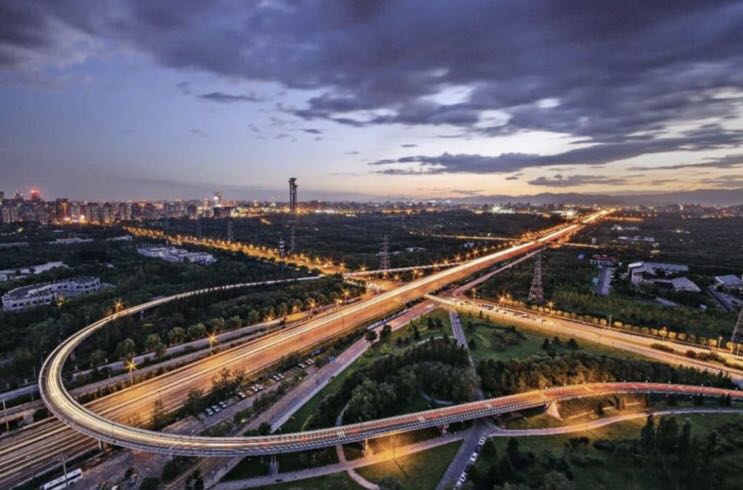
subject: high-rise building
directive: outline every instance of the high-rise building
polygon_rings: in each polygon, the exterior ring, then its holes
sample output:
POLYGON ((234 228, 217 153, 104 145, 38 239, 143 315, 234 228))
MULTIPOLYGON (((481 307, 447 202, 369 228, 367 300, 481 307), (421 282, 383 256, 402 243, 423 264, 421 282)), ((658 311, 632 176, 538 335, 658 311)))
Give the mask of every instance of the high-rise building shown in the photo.
POLYGON ((30 201, 35 203, 42 202, 43 200, 41 196, 40 191, 37 189, 31 189, 30 197, 30 201))

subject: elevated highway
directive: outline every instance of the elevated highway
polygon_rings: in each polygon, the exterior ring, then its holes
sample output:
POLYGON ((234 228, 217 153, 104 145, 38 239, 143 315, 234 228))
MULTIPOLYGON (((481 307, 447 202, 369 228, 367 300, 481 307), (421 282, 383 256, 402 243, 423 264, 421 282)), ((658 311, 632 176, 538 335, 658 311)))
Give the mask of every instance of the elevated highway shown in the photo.
POLYGON ((150 431, 119 424, 86 410, 80 405, 65 405, 58 416, 75 429, 93 438, 132 449, 165 454, 178 455, 220 457, 266 455, 309 450, 362 441, 377 437, 416 430, 545 406, 551 403, 581 398, 626 394, 658 394, 688 396, 696 395, 715 398, 729 395, 734 402, 743 401, 743 391, 709 387, 658 383, 644 383, 618 382, 565 386, 472 402, 409 414, 325 429, 289 434, 248 437, 215 437, 191 436, 150 431))
MULTIPOLYGON (((248 375, 263 370, 290 354, 308 350, 335 337, 343 335, 362 324, 385 315, 402 307, 409 302, 504 260, 520 256, 553 241, 563 240, 607 213, 600 212, 541 237, 430 275, 363 301, 348 306, 326 316, 266 336, 244 345, 221 352, 204 360, 170 372, 90 403, 88 407, 82 407, 66 390, 61 380, 64 362, 79 344, 114 320, 171 302, 214 291, 235 289, 246 285, 233 285, 199 290, 170 296, 128 308, 98 321, 82 329, 55 349, 43 366, 40 376, 40 389, 44 402, 53 414, 68 425, 75 427, 73 417, 66 416, 73 408, 124 425, 151 413, 154 401, 161 400, 166 411, 180 406, 190 390, 195 388, 208 389, 211 384, 211 377, 225 367, 244 370, 248 375)), ((95 448, 94 442, 55 421, 48 421, 36 427, 31 427, 15 440, 9 440, 0 450, 0 487, 24 480, 22 475, 33 474, 59 459, 71 450, 79 451, 95 448)))

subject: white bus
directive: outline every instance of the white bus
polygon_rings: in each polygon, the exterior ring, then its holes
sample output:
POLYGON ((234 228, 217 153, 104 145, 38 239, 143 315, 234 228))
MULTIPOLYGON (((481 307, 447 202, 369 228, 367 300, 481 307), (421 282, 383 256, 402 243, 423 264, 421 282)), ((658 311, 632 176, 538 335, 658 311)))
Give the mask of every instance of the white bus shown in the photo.
POLYGON ((64 475, 59 477, 45 484, 40 487, 41 490, 55 490, 67 488, 76 482, 81 480, 83 477, 83 473, 81 469, 76 469, 64 475))

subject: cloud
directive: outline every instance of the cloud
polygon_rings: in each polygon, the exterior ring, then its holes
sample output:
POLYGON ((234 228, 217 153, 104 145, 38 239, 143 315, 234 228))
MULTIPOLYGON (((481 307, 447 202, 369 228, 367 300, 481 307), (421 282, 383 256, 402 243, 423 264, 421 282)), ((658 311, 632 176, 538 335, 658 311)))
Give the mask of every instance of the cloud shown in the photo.
POLYGON ((559 187, 573 187, 596 184, 601 185, 625 185, 628 183, 627 179, 621 178, 617 178, 595 175, 575 175, 565 176, 558 174, 551 178, 542 176, 535 179, 528 181, 529 184, 538 186, 559 187))
MULTIPOLYGON (((457 154, 417 157, 412 166, 382 169, 382 173, 508 172, 531 166, 602 164, 652 153, 733 147, 740 139, 722 126, 703 126, 709 120, 729 121, 743 113, 743 52, 739 38, 743 28, 743 2, 732 0, 646 0, 642 2, 593 1, 427 0, 360 2, 272 0, 257 3, 249 9, 237 0, 214 2, 150 0, 108 0, 91 9, 89 1, 6 0, 0 4, 0 67, 8 71, 82 63, 104 46, 111 50, 135 50, 169 69, 213 75, 220 80, 275 83, 284 89, 304 91, 306 101, 279 109, 307 121, 325 120, 356 128, 378 125, 443 127, 440 134, 456 138, 509 135, 530 131, 543 131, 572 137, 590 146, 553 155, 514 153, 492 156, 457 154), (695 127, 706 134, 676 136, 678 127, 695 127)), ((260 96, 214 92, 197 96, 217 103, 261 102, 260 96)))
POLYGON ((402 144, 401 147, 404 148, 411 148, 416 147, 419 145, 410 143, 408 144, 402 144))
POLYGON ((630 167, 629 170, 634 171, 642 170, 646 171, 665 170, 674 170, 690 168, 704 168, 727 169, 739 166, 743 166, 743 154, 736 154, 718 158, 707 158, 705 161, 696 163, 659 166, 642 166, 630 167))
POLYGON ((303 128, 302 131, 309 134, 323 134, 323 131, 319 129, 313 128, 303 128))
POLYGON ((403 165, 405 168, 386 169, 380 172, 385 174, 426 173, 507 173, 531 167, 541 167, 557 165, 571 165, 575 166, 605 164, 648 154, 665 152, 680 149, 691 151, 732 148, 743 143, 743 131, 727 131, 717 126, 714 125, 688 131, 677 137, 656 139, 638 138, 616 143, 598 144, 551 155, 545 155, 518 153, 505 153, 495 156, 485 156, 477 154, 454 154, 446 153, 436 156, 421 155, 379 160, 369 164, 373 166, 403 165))
POLYGON ((210 93, 202 94, 198 96, 199 98, 215 102, 225 103, 244 102, 261 102, 266 100, 260 96, 253 94, 249 94, 245 95, 241 94, 229 94, 221 92, 212 92, 210 93))

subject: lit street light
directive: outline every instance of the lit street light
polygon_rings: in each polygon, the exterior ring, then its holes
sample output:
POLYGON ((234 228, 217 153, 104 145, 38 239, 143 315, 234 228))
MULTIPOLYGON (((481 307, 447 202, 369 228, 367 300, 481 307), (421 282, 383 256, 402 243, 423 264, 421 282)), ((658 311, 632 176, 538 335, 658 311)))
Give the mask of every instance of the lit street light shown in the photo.
POLYGON ((133 372, 136 368, 136 365, 133 360, 128 360, 127 363, 126 367, 127 367, 129 373, 130 385, 133 385, 133 372))

